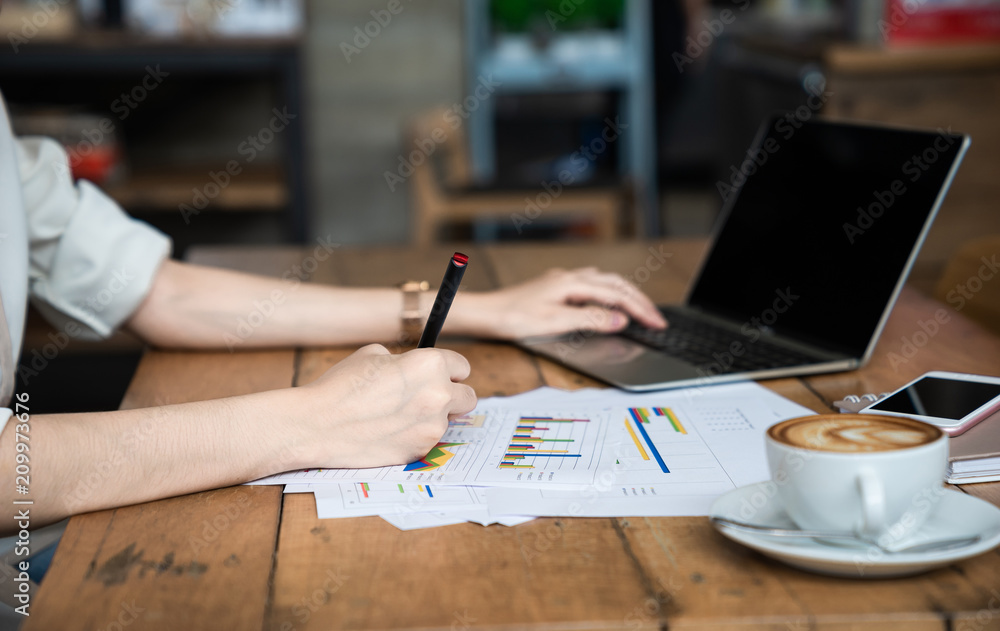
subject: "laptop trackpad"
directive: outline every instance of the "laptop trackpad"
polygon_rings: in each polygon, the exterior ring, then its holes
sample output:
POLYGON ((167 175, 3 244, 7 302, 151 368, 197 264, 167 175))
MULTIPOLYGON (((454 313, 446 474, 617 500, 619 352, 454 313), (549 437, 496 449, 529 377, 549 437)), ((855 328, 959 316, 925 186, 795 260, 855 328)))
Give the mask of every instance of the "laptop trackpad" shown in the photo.
POLYGON ((523 344, 532 350, 579 370, 615 384, 634 386, 703 377, 691 364, 671 357, 661 352, 619 336, 596 335, 587 337, 578 334, 557 340, 539 341, 524 341, 523 344))

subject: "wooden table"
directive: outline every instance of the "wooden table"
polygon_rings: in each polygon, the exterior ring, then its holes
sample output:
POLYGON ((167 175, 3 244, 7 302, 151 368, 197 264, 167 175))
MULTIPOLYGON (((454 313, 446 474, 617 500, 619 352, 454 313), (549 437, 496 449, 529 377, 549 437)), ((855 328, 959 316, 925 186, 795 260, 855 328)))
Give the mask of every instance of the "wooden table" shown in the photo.
MULTIPOLYGON (((74 517, 33 604, 25 629, 271 629, 588 629, 623 628, 680 629, 1000 629, 1000 553, 996 551, 916 577, 891 580, 848 580, 808 574, 773 561, 718 535, 704 518, 541 519, 515 527, 461 525, 402 533, 377 517, 319 521, 311 495, 281 495, 281 488, 240 486, 74 517)), ((830 411, 830 402, 850 393, 886 391, 931 368, 1000 375, 1000 341, 948 308, 907 289, 896 308, 873 361, 861 371, 764 383, 768 388, 817 411, 830 411), (947 308, 951 319, 921 347, 920 324, 947 308), (915 337, 920 347, 912 357, 902 357, 903 340, 915 337), (906 361, 891 362, 892 352, 906 361)), ((129 408, 205 399, 305 384, 352 351, 338 348, 227 353, 146 352, 121 407, 129 408)), ((472 262, 465 280, 467 289, 485 289, 526 279, 551 265, 594 265, 634 276, 656 301, 679 300, 705 246, 701 240, 607 245, 511 245, 468 248, 472 262), (658 270, 651 251, 671 254, 658 270)), ((312 271, 312 281, 352 285, 391 284, 409 277, 436 279, 452 249, 409 251, 392 248, 340 249, 322 263, 308 249, 215 249, 195 252, 196 261, 279 275, 298 266, 312 271)), ((449 339, 441 345, 465 353, 474 368, 470 381, 480 396, 509 395, 546 385, 573 388, 596 385, 594 381, 506 344, 449 339)), ((1000 504, 1000 483, 963 486, 963 491, 1000 504)))

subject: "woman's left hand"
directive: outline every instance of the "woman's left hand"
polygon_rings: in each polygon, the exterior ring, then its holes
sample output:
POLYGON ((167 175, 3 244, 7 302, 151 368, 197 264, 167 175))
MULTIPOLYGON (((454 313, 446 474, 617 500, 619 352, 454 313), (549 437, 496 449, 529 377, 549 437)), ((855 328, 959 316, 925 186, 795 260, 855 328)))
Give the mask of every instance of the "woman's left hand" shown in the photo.
POLYGON ((610 333, 619 331, 626 327, 630 318, 648 327, 663 328, 668 324, 652 301, 635 286, 618 274, 602 272, 594 267, 571 270, 553 269, 536 278, 521 284, 490 292, 476 293, 460 293, 456 298, 445 329, 452 333, 511 340, 535 336, 554 335, 580 330, 610 333))

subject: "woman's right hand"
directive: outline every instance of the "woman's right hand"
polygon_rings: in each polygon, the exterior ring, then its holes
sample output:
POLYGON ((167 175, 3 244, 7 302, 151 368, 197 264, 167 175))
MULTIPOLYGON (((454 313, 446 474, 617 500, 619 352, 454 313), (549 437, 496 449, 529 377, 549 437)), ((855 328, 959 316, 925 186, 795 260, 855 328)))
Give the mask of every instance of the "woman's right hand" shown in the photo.
POLYGON ((369 345, 360 349, 328 370, 314 382, 293 391, 307 396, 303 414, 295 421, 297 428, 305 432, 301 437, 306 466, 328 468, 365 468, 409 463, 426 455, 447 429, 449 419, 463 415, 475 408, 478 399, 470 386, 461 383, 470 373, 469 363, 462 355, 448 350, 427 348, 394 355, 381 345, 369 345))

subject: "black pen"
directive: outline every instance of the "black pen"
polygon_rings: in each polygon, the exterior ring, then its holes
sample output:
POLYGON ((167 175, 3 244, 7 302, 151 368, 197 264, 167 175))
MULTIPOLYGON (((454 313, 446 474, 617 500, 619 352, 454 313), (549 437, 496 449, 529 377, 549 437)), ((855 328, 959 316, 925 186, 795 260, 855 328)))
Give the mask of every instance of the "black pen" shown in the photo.
POLYGON ((459 252, 455 252, 449 263, 441 285, 438 291, 423 332, 416 348, 426 348, 434 346, 442 328, 466 269, 468 261, 468 256, 459 252))

